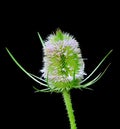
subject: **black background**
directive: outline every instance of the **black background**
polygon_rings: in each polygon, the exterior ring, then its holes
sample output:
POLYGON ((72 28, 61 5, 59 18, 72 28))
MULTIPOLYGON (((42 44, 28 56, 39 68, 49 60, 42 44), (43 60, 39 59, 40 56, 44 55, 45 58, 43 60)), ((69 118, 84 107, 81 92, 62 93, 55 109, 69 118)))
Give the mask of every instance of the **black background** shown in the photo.
POLYGON ((71 93, 73 105, 75 112, 76 120, 78 128, 85 129, 89 127, 93 129, 102 128, 115 127, 117 123, 118 93, 117 94, 118 88, 115 83, 117 79, 116 74, 118 72, 116 59, 118 59, 118 50, 116 38, 117 36, 117 24, 118 20, 117 15, 117 7, 115 7, 113 3, 83 3, 69 2, 65 4, 64 2, 53 3, 36 3, 36 5, 31 2, 27 4, 17 2, 19 3, 13 3, 13 5, 8 3, 2 4, 4 5, 1 10, 1 18, 0 29, 1 33, 0 38, 0 71, 1 75, 0 80, 0 93, 1 105, 0 103, 1 111, 1 126, 12 128, 27 128, 31 127, 35 129, 39 128, 42 129, 46 129, 50 128, 55 129, 68 129, 69 125, 67 116, 62 96, 61 94, 52 93, 41 93, 35 94, 32 86, 38 85, 23 73, 15 64, 10 58, 5 49, 7 47, 26 70, 39 76, 41 75, 39 71, 42 67, 42 46, 36 33, 39 32, 44 40, 51 33, 55 32, 58 27, 65 32, 67 32, 74 36, 80 44, 80 47, 82 52, 83 58, 88 58, 85 61, 85 70, 88 75, 95 67, 105 55, 109 50, 113 49, 113 52, 107 59, 93 77, 101 71, 111 62, 111 65, 105 74, 102 79, 92 86, 93 91, 85 90, 82 91, 78 90, 72 90, 71 93), (114 79, 116 76, 116 80, 114 79))

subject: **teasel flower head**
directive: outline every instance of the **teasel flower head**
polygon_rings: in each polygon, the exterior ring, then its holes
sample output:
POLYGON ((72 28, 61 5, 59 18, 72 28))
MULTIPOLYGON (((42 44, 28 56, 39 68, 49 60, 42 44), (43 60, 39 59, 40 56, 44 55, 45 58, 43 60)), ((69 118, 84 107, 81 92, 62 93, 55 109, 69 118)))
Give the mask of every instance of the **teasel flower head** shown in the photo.
POLYGON ((79 47, 79 43, 77 42, 75 38, 67 33, 63 33, 60 29, 58 29, 55 34, 51 34, 44 43, 45 43, 45 46, 43 47, 44 55, 43 61, 44 63, 43 69, 41 70, 43 73, 42 77, 43 77, 48 80, 48 81, 50 88, 55 90, 56 91, 63 91, 64 89, 69 90, 74 87, 79 86, 80 82, 83 78, 85 74, 84 69, 84 60, 83 62, 81 51, 79 47))
POLYGON ((80 48, 79 44, 74 37, 68 34, 63 32, 59 29, 58 29, 55 34, 52 34, 48 36, 47 40, 43 41, 39 33, 38 34, 40 40, 43 47, 43 55, 44 53, 43 62, 43 67, 41 71, 42 73, 42 77, 39 77, 31 73, 24 69, 7 48, 6 49, 8 53, 12 59, 21 70, 25 73, 32 79, 39 84, 47 88, 43 89, 39 89, 35 87, 34 86, 35 92, 53 92, 62 93, 62 94, 66 108, 70 124, 70 128, 73 129, 77 129, 76 121, 75 120, 74 111, 72 107, 71 96, 70 98, 70 93, 69 91, 74 88, 75 89, 90 89, 89 86, 93 84, 99 80, 103 75, 107 69, 109 65, 106 67, 104 71, 100 73, 92 80, 88 82, 86 82, 96 71, 101 65, 109 55, 112 51, 111 49, 91 73, 84 79, 84 75, 86 74, 84 71, 84 67, 85 67, 80 48))
POLYGON ((43 68, 41 69, 42 75, 42 77, 39 77, 31 73, 24 69, 7 48, 6 49, 8 53, 12 59, 21 70, 25 73, 32 79, 41 85, 47 87, 44 89, 39 89, 35 87, 33 87, 35 90, 35 92, 63 92, 64 90, 69 91, 74 88, 77 89, 92 89, 88 87, 92 85, 96 82, 102 77, 109 66, 110 64, 92 80, 88 82, 86 82, 96 71, 101 65, 109 55, 112 51, 111 49, 95 68, 84 80, 84 75, 86 75, 85 70, 84 72, 85 65, 84 60, 82 57, 81 50, 79 44, 74 37, 67 33, 62 32, 60 29, 57 29, 56 33, 49 35, 45 41, 43 40, 42 39, 39 33, 38 34, 40 40, 43 47, 43 55, 44 53, 43 62, 43 68))

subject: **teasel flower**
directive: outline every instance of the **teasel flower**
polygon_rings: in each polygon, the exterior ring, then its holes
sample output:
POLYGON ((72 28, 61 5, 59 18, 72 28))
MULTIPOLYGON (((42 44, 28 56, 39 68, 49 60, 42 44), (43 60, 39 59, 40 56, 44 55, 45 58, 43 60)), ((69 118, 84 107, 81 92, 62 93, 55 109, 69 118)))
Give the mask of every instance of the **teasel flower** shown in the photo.
POLYGON ((84 70, 85 66, 84 62, 84 58, 82 58, 82 56, 79 44, 74 37, 68 34, 63 32, 59 29, 58 29, 55 34, 50 34, 52 35, 48 36, 47 40, 43 41, 39 33, 38 34, 38 35, 43 47, 43 55, 44 53, 43 62, 43 67, 41 71, 42 73, 42 77, 39 77, 26 71, 15 58, 10 51, 9 51, 7 47, 6 49, 8 53, 12 59, 20 69, 28 75, 28 76, 41 85, 45 87, 43 90, 39 89, 35 87, 34 86, 35 92, 51 92, 62 93, 62 94, 66 108, 67 111, 71 129, 77 129, 75 118, 70 95, 70 90, 73 89, 89 89, 89 85, 90 86, 99 80, 103 75, 109 66, 110 64, 106 67, 104 71, 100 73, 92 80, 88 82, 86 82, 96 71, 101 65, 109 55, 112 51, 113 50, 110 50, 93 71, 84 79, 84 75, 86 75, 85 71, 84 70))
POLYGON ((42 77, 43 77, 48 80, 49 86, 52 92, 53 91, 58 92, 62 92, 64 89, 69 90, 77 86, 79 86, 80 82, 85 74, 84 69, 84 64, 79 46, 78 42, 71 36, 70 35, 66 33, 62 33, 61 30, 57 30, 55 34, 50 35, 45 42, 45 46, 43 47, 44 55, 43 61, 44 63, 43 69, 41 70, 43 73, 42 77))
POLYGON ((35 87, 33 87, 35 90, 35 92, 62 92, 65 90, 69 91, 74 88, 77 89, 90 89, 89 86, 90 86, 99 80, 103 75, 109 66, 109 65, 106 67, 104 71, 100 73, 92 80, 88 82, 86 82, 96 71, 101 65, 109 55, 112 51, 111 49, 107 54, 101 61, 93 71, 84 79, 84 75, 86 75, 85 70, 84 72, 85 67, 84 58, 82 58, 82 55, 81 50, 79 44, 74 37, 67 33, 62 32, 60 29, 57 29, 56 33, 50 34, 45 41, 43 41, 39 33, 38 34, 40 40, 43 47, 43 55, 44 53, 43 62, 43 68, 41 69, 42 75, 42 77, 39 77, 26 71, 15 58, 10 51, 6 48, 7 51, 10 56, 13 60, 23 72, 25 72, 28 76, 41 85, 46 87, 46 88, 41 90, 35 87))

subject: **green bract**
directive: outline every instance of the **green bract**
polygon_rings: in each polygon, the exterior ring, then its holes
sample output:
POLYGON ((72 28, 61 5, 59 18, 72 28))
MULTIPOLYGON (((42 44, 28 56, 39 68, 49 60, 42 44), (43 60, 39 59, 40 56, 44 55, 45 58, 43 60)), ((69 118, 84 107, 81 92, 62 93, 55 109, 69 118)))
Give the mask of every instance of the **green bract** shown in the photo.
POLYGON ((39 33, 38 34, 39 37, 43 47, 44 56, 43 59, 44 64, 43 65, 43 69, 41 70, 42 74, 42 77, 38 77, 33 74, 32 74, 27 71, 22 67, 11 53, 6 47, 6 49, 8 53, 13 60, 23 72, 25 72, 28 76, 41 85, 45 86, 46 88, 47 89, 40 90, 35 87, 33 88, 37 91, 35 92, 62 92, 65 90, 69 91, 70 90, 74 88, 80 88, 78 89, 85 88, 89 88, 89 86, 93 84, 99 80, 103 75, 107 69, 109 65, 106 67, 107 68, 92 80, 88 82, 86 82, 88 78, 90 78, 94 73, 100 66, 102 64, 112 51, 111 49, 109 52, 102 60, 97 66, 91 73, 89 76, 84 79, 83 79, 85 74, 84 69, 84 61, 82 57, 81 50, 80 50, 78 42, 75 39, 75 38, 67 33, 63 33, 61 30, 57 30, 55 34, 51 34, 50 37, 49 35, 46 41, 43 41, 39 33))

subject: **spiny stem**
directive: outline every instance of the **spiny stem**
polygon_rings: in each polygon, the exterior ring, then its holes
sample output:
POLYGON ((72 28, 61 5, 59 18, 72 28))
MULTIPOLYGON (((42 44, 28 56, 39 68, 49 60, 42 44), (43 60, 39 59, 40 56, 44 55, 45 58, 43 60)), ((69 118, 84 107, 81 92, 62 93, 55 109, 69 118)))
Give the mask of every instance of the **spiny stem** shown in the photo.
POLYGON ((71 99, 70 94, 70 92, 69 92, 65 90, 64 90, 62 94, 63 94, 64 101, 68 115, 69 120, 71 128, 72 129, 77 129, 77 127, 75 121, 74 111, 73 111, 71 99))

